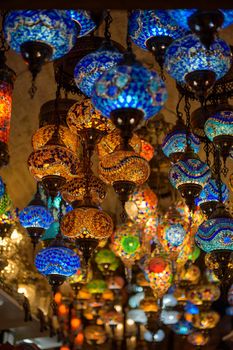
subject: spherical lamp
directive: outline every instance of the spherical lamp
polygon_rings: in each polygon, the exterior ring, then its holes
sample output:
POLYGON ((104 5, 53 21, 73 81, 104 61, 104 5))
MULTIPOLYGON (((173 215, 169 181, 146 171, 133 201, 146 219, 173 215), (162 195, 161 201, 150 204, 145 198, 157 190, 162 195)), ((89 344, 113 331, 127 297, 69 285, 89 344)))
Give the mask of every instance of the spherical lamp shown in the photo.
POLYGON ((196 347, 199 347, 204 346, 208 343, 209 339, 209 336, 200 331, 196 331, 188 335, 187 339, 189 343, 196 347))
POLYGON ((173 164, 170 170, 169 177, 171 184, 177 189, 178 189, 181 195, 185 200, 186 203, 190 210, 193 210, 195 207, 195 198, 198 197, 202 189, 205 185, 208 180, 211 176, 210 170, 207 164, 203 163, 198 156, 191 151, 188 150, 177 163, 173 164))
POLYGON ((167 48, 171 43, 172 41, 177 39, 185 35, 185 30, 179 27, 179 22, 174 21, 170 16, 167 10, 133 10, 130 15, 129 20, 129 33, 130 37, 134 43, 138 46, 143 49, 148 50, 154 54, 157 61, 161 66, 163 65, 164 55, 167 48))
POLYGON ((173 42, 168 48, 166 52, 165 63, 165 68, 170 75, 180 84, 188 84, 189 88, 195 92, 200 97, 205 96, 207 91, 212 87, 216 80, 220 79, 227 73, 230 68, 232 60, 232 56, 230 48, 224 40, 220 39, 215 39, 213 43, 210 46, 209 50, 206 49, 197 36, 193 34, 190 34, 173 42))
POLYGON ((175 333, 179 335, 186 336, 190 334, 192 332, 193 328, 192 324, 183 319, 182 319, 176 323, 177 324, 172 325, 172 329, 175 333))
POLYGON ((107 248, 99 250, 95 256, 95 262, 96 262, 99 269, 106 275, 108 275, 115 271, 119 266, 120 262, 119 260, 113 252, 109 249, 105 249, 107 248))
POLYGON ((205 123, 204 128, 206 136, 220 149, 222 155, 225 160, 229 155, 229 153, 233 144, 233 111, 229 111, 223 110, 225 111, 221 111, 210 117, 209 117, 205 123))

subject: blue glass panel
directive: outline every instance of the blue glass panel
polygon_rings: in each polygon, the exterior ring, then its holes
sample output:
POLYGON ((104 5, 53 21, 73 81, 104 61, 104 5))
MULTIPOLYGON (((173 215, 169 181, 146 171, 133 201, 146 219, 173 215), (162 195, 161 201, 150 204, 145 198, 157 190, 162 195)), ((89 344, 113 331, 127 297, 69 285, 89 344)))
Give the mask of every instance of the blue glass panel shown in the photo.
POLYGON ((206 136, 207 136, 212 142, 215 137, 225 135, 233 136, 233 111, 220 111, 213 116, 208 118, 205 124, 204 128, 206 136))
POLYGON ((47 208, 43 206, 36 206, 32 205, 23 209, 19 214, 19 219, 22 226, 26 228, 33 227, 48 229, 53 222, 54 220, 53 216, 47 208))
MULTIPOLYGON (((203 203, 204 203, 212 201, 218 201, 219 199, 219 193, 217 181, 215 179, 211 178, 212 179, 209 179, 204 187, 201 192, 198 198, 196 198, 195 203, 198 206, 203 203)), ((229 190, 225 184, 223 182, 222 184, 222 192, 223 202, 227 201, 229 197, 229 190)))
MULTIPOLYGON (((176 130, 166 135, 166 136, 163 141, 162 147, 163 153, 168 157, 172 154, 176 153, 185 152, 185 151, 187 144, 186 138, 186 134, 185 130, 176 130)), ((189 138, 191 142, 191 147, 195 154, 199 152, 200 144, 198 137, 193 134, 189 134, 189 138)))

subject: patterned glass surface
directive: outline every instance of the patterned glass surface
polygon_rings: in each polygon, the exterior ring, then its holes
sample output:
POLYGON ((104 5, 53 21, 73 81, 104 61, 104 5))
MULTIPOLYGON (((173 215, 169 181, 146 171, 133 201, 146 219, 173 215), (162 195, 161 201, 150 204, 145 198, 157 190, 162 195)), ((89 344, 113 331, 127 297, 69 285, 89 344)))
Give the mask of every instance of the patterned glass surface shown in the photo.
POLYGON ((35 41, 47 44, 53 49, 52 60, 59 58, 68 53, 75 43, 79 32, 78 27, 70 18, 69 11, 63 10, 18 10, 16 11, 10 11, 7 15, 4 24, 4 31, 6 39, 12 49, 19 53, 21 52, 21 45, 30 41, 35 41))
POLYGON ((185 336, 186 335, 190 334, 192 332, 193 328, 192 324, 188 322, 185 320, 181 319, 179 322, 172 326, 172 329, 176 334, 185 336))
POLYGON ((29 206, 23 209, 19 214, 19 219, 22 226, 26 228, 32 227, 39 228, 48 229, 52 223, 53 223, 54 219, 51 213, 47 208, 43 206, 29 205, 29 206))
POLYGON ((0 81, 0 141, 6 143, 8 143, 10 131, 11 109, 12 111, 12 85, 4 81, 0 81))
POLYGON ((147 49, 146 43, 149 38, 155 37, 166 36, 171 38, 175 40, 185 35, 185 31, 178 25, 179 21, 175 22, 169 14, 167 10, 133 10, 130 16, 129 21, 129 33, 132 40, 136 45, 143 49, 147 49))
POLYGON ((165 58, 165 68, 170 75, 177 81, 180 83, 185 83, 185 78, 188 73, 190 73, 201 70, 206 70, 214 72, 217 80, 221 78, 227 73, 230 68, 232 60, 232 56, 230 48, 226 42, 218 38, 212 43, 209 50, 207 50, 195 34, 190 34, 173 42, 166 51, 165 58))
MULTIPOLYGON (((198 198, 195 199, 195 204, 198 206, 203 203, 209 202, 212 201, 218 201, 219 199, 219 193, 217 181, 215 179, 211 178, 212 179, 209 179, 204 187, 201 192, 198 198)), ((225 184, 223 182, 222 184, 222 192, 223 202, 227 201, 229 197, 229 190, 225 184)))
POLYGON ((116 50, 108 50, 104 48, 100 48, 100 49, 85 56, 79 61, 75 68, 74 73, 75 81, 78 88, 87 96, 91 98, 94 85, 97 80, 101 77, 104 72, 117 65, 122 59, 123 55, 116 50))
POLYGON ((0 177, 0 198, 4 195, 5 191, 5 185, 1 176, 0 177))
POLYGON ((200 225, 195 237, 196 243, 202 250, 208 253, 217 250, 233 250, 233 218, 217 218, 215 219, 210 219, 205 221, 200 225))
POLYGON ((43 249, 36 255, 35 264, 36 267, 40 273, 46 276, 53 274, 57 274, 68 277, 76 273, 76 272, 80 266, 80 260, 74 251, 66 247, 49 247, 43 249))
POLYGON ((177 163, 173 164, 170 170, 169 177, 171 184, 176 188, 183 184, 189 183, 200 184, 203 188, 205 184, 211 176, 211 172, 207 164, 204 163, 198 159, 188 159, 186 160, 181 160, 177 163))
POLYGON ((109 117, 111 116, 111 112, 123 108, 132 108, 140 110, 144 113, 144 118, 147 119, 158 113, 160 111, 167 99, 167 91, 164 83, 159 76, 155 72, 148 69, 137 63, 130 65, 118 65, 105 72, 97 81, 93 90, 92 101, 94 105, 104 116, 109 117))
MULTIPOLYGON (((166 135, 163 141, 162 146, 163 153, 168 157, 172 154, 176 153, 185 152, 185 151, 187 144, 186 138, 186 134, 185 130, 176 130, 166 135)), ((191 147, 194 152, 194 153, 198 153, 200 148, 200 142, 197 136, 192 133, 188 136, 191 142, 191 147)))
POLYGON ((55 221, 56 222, 53 222, 45 232, 41 238, 42 241, 51 240, 53 240, 57 235, 59 231, 60 225, 59 227, 59 222, 55 221))
MULTIPOLYGON (((189 30, 188 20, 191 15, 195 13, 197 9, 173 9, 168 11, 170 15, 173 19, 179 23, 180 27, 185 28, 183 29, 189 30)), ((224 19, 223 26, 221 27, 225 28, 232 24, 233 22, 233 10, 229 10, 223 9, 221 11, 224 15, 224 19)))
POLYGON ((213 141, 215 137, 224 135, 228 135, 233 137, 233 111, 222 111, 217 113, 213 116, 208 118, 205 124, 204 128, 206 136, 211 140, 209 141, 213 141))

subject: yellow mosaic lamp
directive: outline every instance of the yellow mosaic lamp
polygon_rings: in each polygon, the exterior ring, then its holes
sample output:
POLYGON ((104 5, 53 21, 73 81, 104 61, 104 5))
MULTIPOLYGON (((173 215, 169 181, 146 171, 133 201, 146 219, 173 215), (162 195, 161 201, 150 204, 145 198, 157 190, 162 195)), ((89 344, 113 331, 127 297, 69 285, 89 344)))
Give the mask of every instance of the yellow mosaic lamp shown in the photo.
MULTIPOLYGON (((121 137, 121 134, 119 129, 115 129, 110 133, 102 137, 100 141, 97 145, 96 147, 99 158, 101 159, 108 155, 112 153, 117 149, 118 149, 123 141, 121 137)), ((134 151, 139 154, 141 151, 141 140, 139 136, 138 136, 134 133, 130 140, 129 141, 129 145, 132 149, 134 151)))
POLYGON ((220 315, 216 312, 212 310, 207 310, 209 311, 201 311, 199 314, 193 315, 193 322, 194 327, 200 330, 207 330, 215 328, 220 319, 220 315))
POLYGON ((190 334, 189 334, 187 338, 188 342, 196 347, 199 347, 204 346, 208 343, 209 339, 209 336, 203 332, 199 331, 195 331, 190 334))
POLYGON ((83 207, 78 207, 73 210, 69 212, 62 218, 61 225, 61 231, 63 235, 76 241, 76 243, 81 251, 84 259, 87 265, 92 253, 97 246, 100 240, 104 240, 111 236, 113 229, 113 223, 111 217, 107 213, 102 210, 95 207, 89 206, 85 206, 83 207))

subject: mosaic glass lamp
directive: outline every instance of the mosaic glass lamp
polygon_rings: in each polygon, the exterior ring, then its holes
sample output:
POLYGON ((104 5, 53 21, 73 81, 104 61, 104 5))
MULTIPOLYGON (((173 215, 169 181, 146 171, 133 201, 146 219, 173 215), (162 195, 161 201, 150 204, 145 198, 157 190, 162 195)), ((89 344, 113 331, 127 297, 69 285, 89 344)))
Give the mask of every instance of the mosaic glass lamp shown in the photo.
POLYGON ((163 296, 162 303, 162 307, 163 309, 175 307, 177 305, 177 301, 173 294, 172 293, 168 293, 163 296))
POLYGON ((167 92, 164 83, 154 71, 151 71, 144 67, 133 59, 129 59, 121 64, 107 71, 97 80, 93 90, 92 101, 95 107, 105 116, 112 119, 115 125, 121 129, 122 135, 129 134, 129 131, 133 130, 143 118, 148 119, 159 112, 167 99, 167 92))
POLYGON ((85 326, 84 333, 85 339, 88 345, 97 346, 106 342, 107 336, 105 331, 104 328, 98 325, 90 325, 86 327, 85 326))
POLYGON ((103 272, 106 275, 108 275, 115 271, 119 267, 120 263, 119 259, 116 256, 110 249, 105 249, 107 248, 99 250, 95 256, 95 262, 96 262, 98 267, 102 273, 103 272))
MULTIPOLYGON (((213 178, 210 178, 202 190, 200 194, 195 200, 196 205, 200 207, 204 214, 210 217, 216 208, 217 205, 219 200, 219 192, 217 180, 213 178)), ((227 201, 229 197, 229 190, 226 185, 223 182, 221 186, 222 190, 222 195, 223 203, 227 201)))
POLYGON ((144 311, 139 309, 131 309, 133 310, 129 310, 127 314, 127 318, 129 321, 129 319, 134 321, 136 323, 141 324, 145 324, 147 323, 147 319, 146 315, 144 311))
POLYGON ((16 76, 15 72, 6 65, 6 59, 3 51, 0 51, 0 166, 8 165, 9 159, 8 145, 10 130, 11 113, 12 107, 12 95, 13 91, 14 83, 16 76))
MULTIPOLYGON (((87 188, 86 190, 87 185, 86 174, 81 171, 78 176, 73 179, 74 180, 69 181, 61 188, 61 192, 63 199, 69 203, 75 203, 79 202, 79 203, 83 202, 87 194, 87 188)), ((90 199, 94 205, 98 205, 105 199, 107 191, 105 183, 97 177, 92 173, 90 173, 88 179, 88 187, 90 199)))
POLYGON ((29 235, 34 246, 36 245, 45 231, 45 230, 49 228, 52 223, 53 223, 54 219, 52 214, 44 204, 40 197, 38 190, 33 200, 29 204, 29 205, 20 212, 19 215, 20 224, 27 229, 29 235))
POLYGON ((10 11, 7 15, 4 22, 4 33, 7 41, 12 49, 21 54, 23 58, 28 64, 34 78, 40 70, 43 64, 47 62, 61 57, 68 53, 75 43, 78 36, 83 36, 95 28, 95 26, 89 12, 81 10, 77 11, 65 10, 17 10, 15 11, 10 11))
MULTIPOLYGON (((122 145, 123 141, 119 129, 114 130, 108 134, 102 137, 96 148, 98 153, 99 158, 102 158, 114 152, 118 148, 122 145)), ((136 153, 140 154, 140 153, 142 149, 142 143, 140 138, 137 134, 133 133, 131 138, 129 140, 129 145, 136 153)))
POLYGON ((188 335, 187 339, 189 343, 196 347, 199 347, 204 346, 208 343, 209 339, 209 336, 206 334, 200 331, 196 331, 188 335))
POLYGON ((68 213, 62 218, 61 225, 61 231, 63 235, 67 237, 75 240, 77 244, 83 255, 85 262, 88 263, 89 259, 95 248, 96 248, 100 241, 106 239, 112 235, 113 229, 113 223, 111 217, 104 211, 94 207, 87 206, 85 207, 78 207, 68 213))
POLYGON ((106 156, 100 160, 98 169, 99 177, 107 184, 113 185, 115 192, 118 194, 123 206, 127 200, 129 195, 133 192, 136 186, 141 185, 148 179, 150 172, 150 168, 148 162, 138 154, 133 151, 118 150, 106 156))
POLYGON ((141 139, 141 148, 140 155, 148 161, 148 162, 152 160, 155 151, 153 146, 147 141, 143 139, 141 139))
POLYGON ((185 201, 190 210, 193 210, 195 206, 195 198, 198 197, 202 189, 205 185, 208 180, 211 176, 211 172, 207 164, 203 163, 197 155, 193 153, 189 147, 182 157, 181 160, 171 166, 169 177, 171 184, 178 190, 185 201))
POLYGON ((228 156, 233 144, 233 111, 221 111, 208 118, 205 124, 204 128, 206 136, 221 150, 221 154, 225 160, 228 156))
POLYGON ((59 128, 55 125, 48 125, 38 129, 33 135, 32 138, 32 144, 33 148, 35 151, 40 149, 44 147, 50 141, 56 131, 57 134, 58 142, 62 144, 68 149, 69 149, 74 152, 77 152, 77 150, 80 144, 76 134, 72 133, 71 132, 67 127, 60 125, 59 124, 59 128))
POLYGON ((150 331, 146 331, 144 334, 144 339, 148 342, 154 342, 158 343, 163 341, 165 337, 165 333, 164 330, 160 329, 157 329, 155 333, 151 333, 150 331))
POLYGON ((35 261, 35 265, 39 272, 44 275, 48 278, 50 284, 55 288, 63 283, 65 279, 75 274, 80 267, 80 260, 77 254, 72 250, 64 246, 61 240, 56 239, 50 246, 39 251, 36 257, 35 261))
POLYGON ((46 246, 52 242, 52 240, 54 240, 59 232, 60 228, 59 222, 58 221, 54 221, 49 227, 49 228, 45 230, 44 234, 41 237, 41 241, 44 246, 46 246))
POLYGON ((213 85, 215 81, 223 77, 229 71, 232 61, 232 56, 230 48, 225 41, 221 39, 217 39, 213 42, 208 51, 200 41, 197 36, 193 34, 190 34, 173 42, 168 48, 166 52, 165 63, 165 68, 170 75, 180 84, 187 84, 192 91, 196 93, 200 97, 205 96, 207 92, 213 85))
MULTIPOLYGON (((162 148, 163 152, 172 162, 176 162, 179 161, 184 152, 185 152, 187 143, 187 130, 185 126, 186 125, 181 124, 181 125, 177 123, 171 131, 165 137, 162 144, 162 148)), ((190 142, 190 146, 194 153, 198 153, 199 151, 200 146, 200 142, 196 135, 195 136, 192 132, 188 135, 190 142)))
POLYGON ((172 324, 172 329, 175 333, 179 335, 186 336, 190 334, 193 330, 193 328, 192 324, 183 319, 180 320, 180 321, 173 325, 172 324))
POLYGON ((206 311, 201 311, 200 313, 193 316, 193 324, 196 329, 203 330, 211 329, 215 328, 220 319, 220 317, 218 313, 214 311, 210 310, 206 311))
POLYGON ((123 224, 116 227, 111 238, 111 248, 116 255, 122 260, 126 267, 131 267, 133 263, 141 258, 143 252, 141 238, 141 230, 140 226, 129 221, 123 224))
POLYGON ((85 56, 79 61, 74 70, 74 74, 75 82, 78 87, 86 96, 91 97, 95 83, 102 75, 104 73, 121 62, 124 56, 112 45, 103 44, 98 50, 89 54, 85 56))
POLYGON ((0 177, 0 198, 4 195, 6 190, 5 185, 1 176, 0 177))
POLYGON ((162 323, 169 326, 169 325, 173 325, 177 323, 178 323, 180 316, 179 312, 175 310, 162 310, 161 314, 160 315, 160 319, 162 323))
POLYGON ((158 241, 161 245, 164 251, 169 255, 170 259, 176 261, 179 254, 185 244, 188 244, 189 239, 188 234, 190 228, 188 223, 184 222, 181 216, 175 207, 170 207, 168 211, 167 211, 162 219, 158 221, 157 233, 158 241))
MULTIPOLYGON (((197 14, 198 10, 196 9, 174 9, 168 11, 172 18, 178 22, 180 26, 181 27, 187 30, 189 30, 189 20, 192 15, 197 14)), ((222 26, 220 22, 220 27, 225 28, 227 27, 233 23, 233 11, 231 10, 225 9, 221 9, 220 11, 224 16, 222 26)), ((199 15, 202 12, 203 16, 207 16, 213 11, 208 11, 203 11, 199 11, 199 15)), ((209 26, 213 27, 213 23, 209 26)))
POLYGON ((102 136, 110 132, 115 128, 111 121, 105 117, 101 115, 101 113, 96 110, 93 106, 90 99, 86 98, 80 102, 76 102, 69 110, 67 116, 66 121, 72 133, 77 134, 86 142, 88 142, 88 146, 92 149, 95 145, 100 140, 102 136))
POLYGON ((143 292, 139 292, 129 297, 128 303, 131 308, 139 308, 140 302, 144 299, 145 295, 145 293, 143 292))
POLYGON ((75 152, 65 146, 59 135, 59 125, 54 132, 51 137, 43 147, 36 150, 31 153, 28 159, 28 164, 29 170, 34 177, 38 181, 42 181, 44 188, 48 191, 50 195, 54 197, 62 186, 68 180, 72 179, 78 173, 79 169, 79 160, 75 152))
POLYGON ((0 201, 0 215, 6 214, 6 213, 10 208, 12 204, 12 202, 8 194, 6 192, 1 196, 0 201))
POLYGON ((215 277, 215 283, 222 281, 225 283, 232 281, 233 275, 233 254, 232 250, 223 250, 219 251, 217 250, 206 254, 205 257, 205 263, 208 269, 210 269, 213 273, 215 277))
POLYGON ((207 253, 220 250, 233 251, 233 220, 230 214, 226 210, 224 206, 221 203, 216 209, 209 219, 205 221, 200 225, 195 237, 196 243, 201 249, 207 253))
POLYGON ((161 255, 153 252, 152 256, 148 261, 146 264, 145 271, 147 275, 150 282, 150 285, 153 291, 155 298, 161 298, 167 291, 171 285, 172 281, 172 267, 171 262, 166 255, 161 255))
POLYGON ((162 67, 163 64, 164 56, 166 49, 171 43, 174 40, 180 38, 185 35, 185 31, 178 25, 179 21, 175 22, 169 14, 167 10, 133 10, 130 15, 129 20, 129 34, 132 41, 138 46, 143 49, 148 50, 154 54, 157 61, 162 67))
POLYGON ((129 197, 128 201, 125 204, 125 208, 126 212, 130 219, 138 223, 139 224, 145 223, 153 216, 157 215, 157 209, 158 199, 156 195, 152 189, 146 184, 144 184, 136 189, 129 197))

